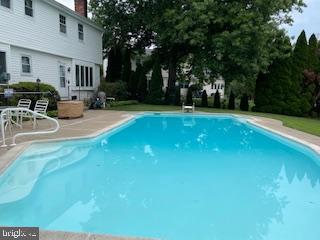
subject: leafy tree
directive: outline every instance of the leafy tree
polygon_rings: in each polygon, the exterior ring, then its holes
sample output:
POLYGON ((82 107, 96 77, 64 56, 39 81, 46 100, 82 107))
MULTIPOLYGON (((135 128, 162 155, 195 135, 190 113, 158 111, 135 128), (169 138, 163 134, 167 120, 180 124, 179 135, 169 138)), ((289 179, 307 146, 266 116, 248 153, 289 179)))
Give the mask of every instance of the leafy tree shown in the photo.
POLYGON ((201 106, 204 107, 208 107, 208 98, 206 90, 203 90, 201 100, 201 106))
POLYGON ((249 99, 247 94, 244 94, 241 98, 240 105, 240 109, 243 111, 248 111, 249 109, 249 99))
POLYGON ((186 105, 193 105, 193 93, 191 88, 188 88, 186 99, 186 105))
POLYGON ((123 82, 129 83, 130 79, 132 65, 131 67, 131 53, 130 49, 125 49, 123 63, 122 77, 121 77, 123 82))
POLYGON ((249 5, 247 1, 218 1, 184 0, 139 1, 129 0, 125 1, 113 0, 92 0, 90 3, 93 19, 105 28, 104 45, 106 49, 112 46, 129 46, 142 49, 146 46, 152 44, 158 49, 162 60, 167 66, 169 71, 168 90, 168 100, 173 101, 177 70, 180 63, 185 63, 190 66, 190 73, 199 76, 212 75, 209 77, 221 76, 227 81, 235 80, 244 81, 253 81, 260 70, 265 71, 270 62, 278 55, 278 49, 274 47, 274 39, 285 34, 278 26, 291 21, 290 13, 291 9, 300 9, 303 5, 303 0, 275 1, 252 0, 249 5))
POLYGON ((148 96, 148 103, 151 103, 158 104, 162 102, 163 92, 162 88, 163 84, 163 80, 162 75, 160 61, 157 57, 153 65, 152 74, 150 82, 150 84, 148 96))
POLYGON ((232 90, 231 91, 229 97, 228 105, 228 109, 233 110, 235 109, 235 96, 232 90))
POLYGON ((168 87, 166 87, 165 96, 165 101, 164 99, 165 103, 166 104, 170 104, 169 97, 169 92, 168 87))
POLYGON ((219 91, 217 90, 214 96, 214 100, 213 107, 216 108, 221 108, 221 100, 219 91))

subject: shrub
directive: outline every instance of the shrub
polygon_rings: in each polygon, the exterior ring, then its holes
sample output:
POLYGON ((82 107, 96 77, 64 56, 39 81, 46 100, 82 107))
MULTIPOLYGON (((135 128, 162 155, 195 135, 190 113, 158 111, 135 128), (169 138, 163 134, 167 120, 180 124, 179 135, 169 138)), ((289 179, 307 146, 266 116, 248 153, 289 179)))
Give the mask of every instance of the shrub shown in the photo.
POLYGON ((220 95, 219 91, 217 90, 214 96, 214 100, 213 107, 216 108, 221 108, 220 95))
POLYGON ((193 105, 193 95, 192 90, 193 89, 189 88, 187 93, 186 100, 186 105, 193 105))
POLYGON ((137 89, 138 99, 140 102, 144 102, 146 99, 148 91, 147 93, 147 87, 148 83, 147 78, 144 72, 145 71, 141 71, 140 73, 137 89))
POLYGON ((175 95, 174 104, 178 106, 182 105, 181 104, 181 96, 180 87, 176 87, 175 91, 175 95))
POLYGON ((206 90, 203 90, 201 98, 201 106, 204 107, 208 107, 208 98, 206 90))
POLYGON ((107 97, 113 97, 117 99, 115 100, 127 100, 128 98, 127 84, 125 82, 119 81, 117 82, 102 82, 99 87, 99 91, 101 91, 105 92, 107 97))
POLYGON ((233 110, 235 109, 235 96, 232 90, 230 93, 228 105, 228 109, 233 110))
POLYGON ((244 94, 241 99, 240 105, 240 109, 243 111, 248 111, 249 109, 249 102, 248 95, 246 94, 244 94))
POLYGON ((38 90, 41 92, 47 92, 49 93, 44 95, 28 94, 16 94, 5 103, 9 105, 16 106, 18 103, 19 99, 23 98, 30 99, 32 102, 31 109, 33 109, 35 104, 37 100, 41 99, 45 99, 49 100, 48 111, 55 110, 57 109, 57 103, 60 99, 59 93, 57 91, 53 86, 47 84, 41 83, 38 86, 38 83, 30 82, 21 82, 16 84, 12 84, 8 87, 13 88, 15 92, 37 92, 38 90))

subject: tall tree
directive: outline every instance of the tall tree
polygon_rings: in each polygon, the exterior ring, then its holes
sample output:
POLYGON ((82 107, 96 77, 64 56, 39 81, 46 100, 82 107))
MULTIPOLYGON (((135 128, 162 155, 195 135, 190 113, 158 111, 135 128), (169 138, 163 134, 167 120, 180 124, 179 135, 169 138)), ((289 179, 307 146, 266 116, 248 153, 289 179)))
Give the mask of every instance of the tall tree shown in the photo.
POLYGON ((310 53, 306 37, 305 31, 302 31, 297 40, 295 47, 293 51, 292 66, 292 82, 290 90, 291 91, 291 95, 294 99, 296 103, 295 109, 295 115, 305 115, 310 112, 312 107, 311 103, 312 95, 305 85, 304 82, 304 71, 308 68, 310 64, 309 59, 310 53))
POLYGON ((162 88, 163 86, 163 80, 160 62, 159 56, 158 58, 157 56, 153 66, 151 79, 150 82, 148 96, 148 102, 151 103, 158 104, 162 102, 163 92, 162 88))
POLYGON ((215 76, 219 75, 228 81, 234 80, 247 81, 252 81, 260 70, 265 71, 270 63, 278 54, 277 48, 273 47, 274 39, 285 32, 278 29, 281 24, 291 22, 290 11, 294 9, 301 9, 304 0, 277 0, 267 1, 263 0, 241 1, 232 0, 228 1, 178 0, 141 1, 129 0, 124 1, 114 0, 91 0, 91 7, 94 20, 101 24, 106 29, 104 45, 106 48, 118 44, 122 46, 128 45, 142 48, 151 43, 159 49, 163 59, 167 65, 169 72, 168 88, 169 100, 173 100, 178 64, 185 61, 190 67, 190 72, 202 76, 210 75, 215 76))
POLYGON ((106 76, 106 81, 110 82, 114 82, 120 80, 121 80, 122 64, 122 53, 120 48, 111 48, 108 54, 108 62, 106 76))
POLYGON ((221 108, 221 99, 219 91, 217 90, 214 96, 214 100, 213 105, 214 108, 221 108))
POLYGON ((129 83, 130 79, 132 65, 131 64, 131 50, 129 49, 125 49, 123 63, 122 76, 121 78, 123 82, 129 83))
POLYGON ((228 109, 233 110, 235 109, 235 96, 232 90, 231 91, 229 97, 228 105, 228 109))
POLYGON ((137 93, 138 99, 140 102, 144 102, 146 100, 147 94, 147 79, 146 74, 142 66, 141 68, 138 80, 137 93))

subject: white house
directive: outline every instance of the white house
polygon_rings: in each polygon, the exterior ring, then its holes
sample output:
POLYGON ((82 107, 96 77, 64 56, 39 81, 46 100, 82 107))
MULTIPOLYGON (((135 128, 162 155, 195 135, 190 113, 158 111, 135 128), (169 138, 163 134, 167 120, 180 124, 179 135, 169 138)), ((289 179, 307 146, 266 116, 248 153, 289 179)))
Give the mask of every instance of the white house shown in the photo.
POLYGON ((38 78, 43 83, 51 84, 59 91, 60 95, 63 99, 82 99, 90 97, 93 92, 100 83, 100 67, 103 61, 102 52, 102 39, 103 29, 87 18, 87 0, 75 0, 75 12, 65 6, 53 0, 0 0, 0 75, 9 77, 9 83, 15 83, 23 81, 30 81, 35 82, 38 78))
MULTIPOLYGON (((220 78, 215 79, 214 83, 204 83, 203 86, 203 90, 206 90, 208 96, 214 96, 217 90, 220 94, 220 98, 225 98, 225 81, 222 77, 218 77, 220 78)), ((161 69, 161 73, 162 71, 163 83, 163 90, 165 90, 168 86, 169 73, 168 70, 161 69)), ((194 77, 194 78, 188 85, 184 85, 184 88, 181 88, 181 95, 185 97, 186 97, 187 92, 187 88, 193 84, 197 83, 198 79, 194 77)), ((144 58, 149 56, 151 55, 153 50, 151 49, 146 49, 145 55, 137 57, 142 59, 142 60, 140 59, 141 62, 144 58)), ((137 60, 138 59, 133 59, 132 62, 132 66, 133 70, 136 70, 137 60)), ((147 79, 150 80, 152 75, 152 71, 151 71, 147 73, 147 79)), ((104 62, 105 66, 105 70, 107 66, 107 61, 104 62)), ((184 71, 187 72, 187 70, 184 71)))

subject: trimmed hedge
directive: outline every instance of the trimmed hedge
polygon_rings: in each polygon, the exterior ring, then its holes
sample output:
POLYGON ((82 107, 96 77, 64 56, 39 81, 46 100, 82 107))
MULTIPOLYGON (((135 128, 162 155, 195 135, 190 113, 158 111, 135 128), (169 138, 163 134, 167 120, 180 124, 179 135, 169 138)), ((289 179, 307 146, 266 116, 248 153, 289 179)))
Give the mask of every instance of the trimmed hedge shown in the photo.
MULTIPOLYGON (((38 90, 41 92, 48 92, 50 93, 45 95, 27 94, 16 94, 12 97, 8 99, 1 99, 1 104, 5 105, 16 106, 18 103, 19 99, 26 98, 24 99, 29 99, 32 101, 31 108, 32 110, 37 100, 41 99, 45 99, 49 100, 48 111, 57 110, 57 102, 58 100, 59 102, 60 98, 58 91, 52 86, 48 84, 41 83, 40 82, 39 87, 37 83, 31 82, 20 82, 20 83, 8 85, 10 86, 8 87, 14 89, 15 92, 37 92, 38 90)), ((6 87, 0 87, 0 91, 3 92, 6 87)))

